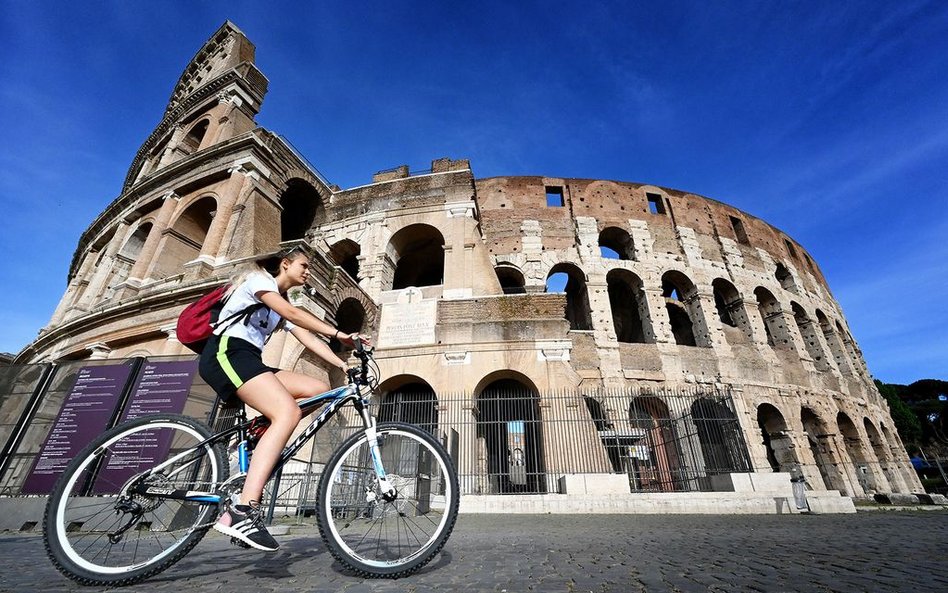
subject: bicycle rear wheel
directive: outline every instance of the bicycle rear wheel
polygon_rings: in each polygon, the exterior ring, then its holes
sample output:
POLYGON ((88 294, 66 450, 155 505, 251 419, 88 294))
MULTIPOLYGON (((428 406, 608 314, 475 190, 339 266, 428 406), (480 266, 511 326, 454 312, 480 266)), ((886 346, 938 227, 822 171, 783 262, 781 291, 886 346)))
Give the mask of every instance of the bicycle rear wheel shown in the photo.
POLYGON ((48 555, 56 567, 69 578, 86 585, 125 585, 140 581, 165 569, 181 558, 199 542, 216 517, 217 504, 164 498, 162 494, 171 490, 214 491, 216 485, 225 479, 228 470, 221 447, 200 443, 212 436, 207 428, 191 418, 169 414, 140 418, 113 428, 96 439, 72 460, 55 485, 48 501, 44 518, 44 539, 48 555), (130 489, 136 484, 145 484, 155 495, 131 494, 130 489))
POLYGON ((364 431, 354 435, 337 450, 327 465, 320 481, 317 518, 321 535, 333 556, 345 566, 362 576, 397 578, 414 572, 429 562, 442 548, 450 535, 457 517, 459 501, 459 488, 456 470, 443 446, 426 431, 411 425, 399 423, 382 423, 377 430, 382 462, 389 480, 398 492, 394 500, 386 501, 379 489, 370 449, 364 431))

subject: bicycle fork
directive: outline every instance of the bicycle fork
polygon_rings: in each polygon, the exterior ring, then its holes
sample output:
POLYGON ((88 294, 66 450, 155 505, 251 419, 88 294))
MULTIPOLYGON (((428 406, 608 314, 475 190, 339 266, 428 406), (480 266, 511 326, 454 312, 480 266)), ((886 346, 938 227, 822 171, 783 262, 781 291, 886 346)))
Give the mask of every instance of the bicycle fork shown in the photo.
MULTIPOLYGON (((386 502, 391 502, 395 500, 398 494, 396 490, 389 480, 382 463, 376 422, 370 413, 367 406, 357 404, 358 411, 362 417, 365 427, 365 434, 369 447, 377 482, 381 496, 386 502)), ((371 492, 367 492, 368 502, 374 502, 375 495, 371 492)))

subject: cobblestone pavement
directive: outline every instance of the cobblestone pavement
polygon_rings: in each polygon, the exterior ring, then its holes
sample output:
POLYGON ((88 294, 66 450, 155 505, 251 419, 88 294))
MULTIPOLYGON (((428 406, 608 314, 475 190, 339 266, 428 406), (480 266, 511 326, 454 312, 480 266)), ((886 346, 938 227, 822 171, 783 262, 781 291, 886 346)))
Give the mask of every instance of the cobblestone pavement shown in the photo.
MULTIPOLYGON (((410 593, 459 591, 526 592, 705 592, 710 591, 823 592, 948 591, 948 512, 889 512, 834 516, 716 516, 462 515, 444 551, 419 573, 400 580, 364 580, 343 572, 325 549, 314 526, 294 527, 289 535, 280 537, 282 549, 272 554, 237 549, 213 531, 187 557, 162 574, 123 591, 192 593, 320 592, 399 592, 410 593)), ((80 587, 57 572, 46 558, 40 534, 0 534, 0 592, 91 591, 100 589, 80 587)))

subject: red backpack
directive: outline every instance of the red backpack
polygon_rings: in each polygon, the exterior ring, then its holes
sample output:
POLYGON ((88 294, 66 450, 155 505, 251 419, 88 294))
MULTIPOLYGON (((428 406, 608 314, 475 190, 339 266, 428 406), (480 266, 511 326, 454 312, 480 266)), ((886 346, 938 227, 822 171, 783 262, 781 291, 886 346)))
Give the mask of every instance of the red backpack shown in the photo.
POLYGON ((235 313, 223 320, 218 319, 226 300, 225 296, 231 285, 225 284, 212 291, 186 307, 180 314, 177 320, 176 333, 178 341, 199 355, 203 350, 216 327, 220 324, 228 322, 234 323, 242 317, 248 319, 256 310, 266 306, 261 303, 251 305, 242 310, 235 313))

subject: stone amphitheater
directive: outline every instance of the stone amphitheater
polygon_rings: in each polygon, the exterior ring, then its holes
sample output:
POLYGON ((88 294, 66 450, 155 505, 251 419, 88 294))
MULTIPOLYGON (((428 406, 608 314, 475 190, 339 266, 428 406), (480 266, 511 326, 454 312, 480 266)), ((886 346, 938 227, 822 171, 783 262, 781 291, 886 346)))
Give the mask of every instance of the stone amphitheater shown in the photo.
MULTIPOLYGON (((705 438, 688 445, 657 428, 677 414, 665 394, 722 394, 746 451, 743 469, 756 475, 802 473, 811 490, 862 499, 877 492, 909 493, 921 488, 845 318, 815 260, 791 237, 755 216, 698 194, 640 183, 533 176, 476 178, 467 159, 436 158, 428 171, 410 171, 407 165, 376 173, 366 185, 344 189, 329 182, 284 138, 255 124, 269 81, 254 65, 255 46, 229 21, 200 48, 177 82, 162 119, 135 156, 120 192, 81 236, 69 272, 68 287, 50 322, 14 362, 26 363, 190 354, 174 337, 174 323, 182 307, 231 275, 238 266, 290 242, 305 242, 315 254, 311 289, 293 295, 294 302, 344 329, 368 332, 377 346, 383 393, 428 394, 439 417, 485 414, 485 393, 527 394, 529 415, 510 402, 496 416, 510 432, 495 436, 463 427, 458 433, 462 474, 501 473, 518 494, 580 492, 569 470, 553 471, 556 450, 586 449, 586 475, 619 475, 629 493, 628 463, 653 467, 652 482, 640 472, 642 490, 692 490, 654 476, 674 473, 673 448, 714 448, 705 438), (549 423, 563 413, 586 419, 560 436, 552 425, 546 431, 519 431, 529 449, 544 449, 545 462, 527 462, 527 469, 553 476, 529 483, 514 476, 515 460, 497 452, 501 440, 517 437, 510 422, 531 416, 549 423)), ((264 353, 269 363, 339 380, 293 340, 275 336, 264 353)), ((503 492, 502 480, 465 486, 467 494, 503 492)), ((714 461, 698 452, 696 464, 708 470, 714 461)))

